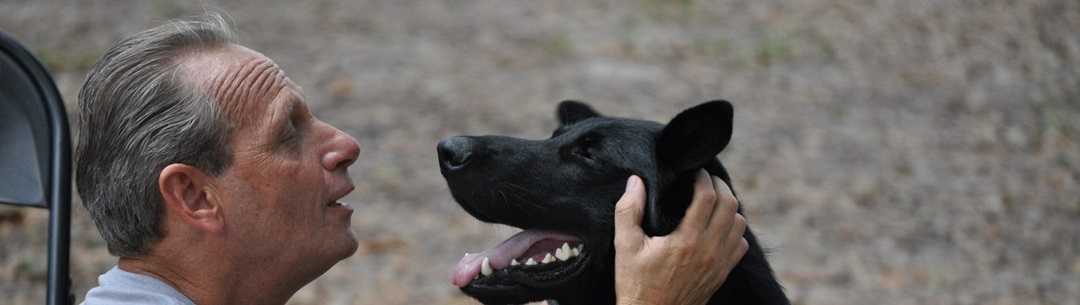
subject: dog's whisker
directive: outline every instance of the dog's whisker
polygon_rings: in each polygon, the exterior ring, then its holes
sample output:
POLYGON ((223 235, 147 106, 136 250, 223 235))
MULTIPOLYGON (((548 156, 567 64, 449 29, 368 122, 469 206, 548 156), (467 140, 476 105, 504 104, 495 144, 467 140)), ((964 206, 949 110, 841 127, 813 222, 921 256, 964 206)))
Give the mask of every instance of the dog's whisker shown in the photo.
MULTIPOLYGON (((528 199, 529 196, 516 193, 512 193, 510 194, 523 202, 528 204, 534 207, 545 210, 550 210, 550 207, 543 205, 539 204, 528 199)), ((519 185, 512 183, 508 183, 505 185, 512 187, 517 188, 526 192, 530 191, 529 189, 519 185)))
POLYGON ((492 202, 497 202, 497 199, 495 190, 491 189, 488 190, 488 191, 491 197, 492 202))
POLYGON ((544 210, 550 210, 551 208, 547 206, 539 204, 528 199, 528 197, 514 193, 511 193, 511 195, 519 200, 524 203, 536 208, 544 210))
POLYGON ((512 208, 510 200, 507 197, 504 191, 500 190, 499 189, 499 193, 502 197, 507 209, 509 210, 512 208))
POLYGON ((509 186, 517 188, 525 191, 529 191, 529 189, 523 186, 518 185, 513 183, 507 183, 507 186, 509 186))

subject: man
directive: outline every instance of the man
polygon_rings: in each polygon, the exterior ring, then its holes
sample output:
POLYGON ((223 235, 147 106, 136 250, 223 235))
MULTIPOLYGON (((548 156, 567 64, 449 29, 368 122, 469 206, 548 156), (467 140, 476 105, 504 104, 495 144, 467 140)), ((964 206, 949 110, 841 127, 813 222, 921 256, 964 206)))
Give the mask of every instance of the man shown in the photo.
MULTIPOLYGON (((314 117, 307 107, 302 89, 266 56, 237 44, 234 33, 220 16, 212 15, 201 21, 177 21, 130 36, 109 50, 92 68, 79 95, 79 130, 76 154, 78 192, 113 255, 119 256, 118 265, 99 278, 99 286, 89 291, 83 304, 284 304, 295 292, 356 251, 358 243, 349 223, 353 208, 338 201, 354 189, 347 171, 361 153, 354 138, 314 117)), ((701 177, 693 205, 680 229, 666 237, 648 238, 641 232, 640 222, 645 196, 639 178, 629 179, 627 194, 617 205, 617 290, 620 304, 700 304, 707 299, 746 250, 746 241, 741 238, 746 222, 734 212, 735 200, 724 184, 701 177)))

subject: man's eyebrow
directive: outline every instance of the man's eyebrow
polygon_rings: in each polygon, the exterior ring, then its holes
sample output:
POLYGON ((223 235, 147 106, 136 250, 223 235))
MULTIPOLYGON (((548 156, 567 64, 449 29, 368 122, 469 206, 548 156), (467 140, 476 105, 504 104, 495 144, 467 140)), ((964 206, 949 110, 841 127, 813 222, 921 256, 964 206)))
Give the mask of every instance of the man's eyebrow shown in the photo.
POLYGON ((280 116, 278 116, 278 121, 273 123, 275 127, 274 129, 276 134, 282 134, 290 128, 292 123, 293 125, 292 119, 300 105, 301 102, 299 98, 295 96, 289 96, 283 103, 285 104, 280 116))

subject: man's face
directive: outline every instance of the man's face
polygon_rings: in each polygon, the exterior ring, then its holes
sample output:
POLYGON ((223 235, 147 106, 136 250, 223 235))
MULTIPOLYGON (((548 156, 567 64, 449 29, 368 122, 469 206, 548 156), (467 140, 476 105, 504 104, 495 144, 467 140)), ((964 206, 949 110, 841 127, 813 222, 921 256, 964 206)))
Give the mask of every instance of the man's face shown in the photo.
POLYGON ((354 138, 316 118, 309 112, 301 88, 289 80, 269 58, 244 47, 230 46, 224 49, 195 56, 186 66, 186 71, 203 88, 209 88, 222 104, 224 115, 232 127, 230 143, 234 159, 228 170, 215 179, 213 196, 220 196, 222 215, 225 221, 224 231, 235 243, 230 251, 273 266, 301 263, 320 274, 338 261, 352 255, 358 246, 350 222, 352 207, 336 203, 354 189, 346 169, 359 157, 360 149, 354 138))

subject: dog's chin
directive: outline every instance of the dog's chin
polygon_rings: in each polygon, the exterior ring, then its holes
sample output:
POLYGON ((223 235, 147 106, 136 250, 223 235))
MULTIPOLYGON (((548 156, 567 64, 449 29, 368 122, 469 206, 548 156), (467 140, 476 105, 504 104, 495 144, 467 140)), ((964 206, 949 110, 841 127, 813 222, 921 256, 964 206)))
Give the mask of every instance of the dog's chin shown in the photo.
POLYGON ((490 275, 482 275, 472 281, 467 285, 460 288, 463 292, 485 304, 519 304, 556 298, 567 293, 561 290, 567 287, 575 287, 574 282, 580 278, 582 271, 586 269, 590 256, 588 252, 582 252, 576 257, 567 261, 560 261, 530 266, 524 264, 493 271, 490 275))

